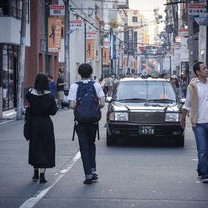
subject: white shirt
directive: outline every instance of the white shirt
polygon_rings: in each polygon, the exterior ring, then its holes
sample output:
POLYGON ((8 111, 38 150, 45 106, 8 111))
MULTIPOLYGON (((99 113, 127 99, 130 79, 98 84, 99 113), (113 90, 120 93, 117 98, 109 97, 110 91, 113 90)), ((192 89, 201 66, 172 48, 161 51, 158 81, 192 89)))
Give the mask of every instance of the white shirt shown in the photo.
MULTIPOLYGON (((70 101, 71 100, 76 101, 77 90, 78 88, 78 84, 75 83, 71 85, 70 88, 67 99, 70 101)), ((105 95, 101 86, 100 83, 96 82, 95 81, 94 85, 96 92, 98 98, 104 97, 105 95)), ((86 83, 90 81, 92 80, 80 80, 84 83, 86 83)))
MULTIPOLYGON (((197 123, 208 123, 208 82, 204 83, 203 83, 198 80, 196 84, 197 89, 198 93, 198 116, 197 123)), ((189 88, 188 88, 187 92, 186 101, 184 105, 183 104, 183 109, 190 111, 191 107, 191 102, 192 100, 189 88)))

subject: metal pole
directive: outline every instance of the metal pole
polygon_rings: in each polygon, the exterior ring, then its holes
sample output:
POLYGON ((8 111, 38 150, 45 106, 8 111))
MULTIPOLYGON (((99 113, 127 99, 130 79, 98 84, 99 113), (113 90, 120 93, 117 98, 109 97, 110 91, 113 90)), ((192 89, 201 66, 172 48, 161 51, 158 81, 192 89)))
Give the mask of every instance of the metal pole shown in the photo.
POLYGON ((65 48, 64 53, 65 51, 64 55, 65 63, 64 70, 65 82, 68 84, 64 87, 68 88, 70 85, 70 70, 69 59, 70 55, 69 50, 69 32, 70 34, 69 29, 69 23, 70 11, 69 0, 65 0, 64 2, 65 6, 65 17, 64 22, 65 26, 64 35, 64 50, 65 48))
POLYGON ((26 35, 26 22, 27 4, 27 0, 23 0, 22 3, 22 14, 21 25, 20 42, 20 46, 18 64, 18 81, 17 100, 17 110, 16 119, 18 120, 22 119, 23 102, 24 98, 24 83, 23 85, 24 77, 25 58, 25 53, 26 35))
POLYGON ((46 0, 45 5, 45 39, 46 43, 45 56, 45 69, 46 73, 50 74, 48 73, 50 73, 49 67, 49 63, 48 50, 48 25, 49 9, 49 0, 46 0))
POLYGON ((86 20, 84 20, 84 61, 86 64, 86 20))
MULTIPOLYGON (((208 24, 206 27, 206 65, 208 65, 208 24)), ((206 7, 208 11, 208 0, 206 0, 206 7)))
POLYGON ((101 34, 101 75, 103 75, 103 54, 104 42, 103 31, 101 34))

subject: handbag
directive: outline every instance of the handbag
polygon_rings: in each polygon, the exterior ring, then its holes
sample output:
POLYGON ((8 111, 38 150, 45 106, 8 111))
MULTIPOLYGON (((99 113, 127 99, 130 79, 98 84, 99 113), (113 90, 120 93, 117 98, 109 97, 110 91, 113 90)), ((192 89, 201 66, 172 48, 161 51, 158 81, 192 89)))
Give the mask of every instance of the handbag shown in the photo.
POLYGON ((31 135, 31 111, 30 107, 26 107, 25 116, 25 122, 23 128, 23 134, 26 140, 28 141, 30 139, 31 135))

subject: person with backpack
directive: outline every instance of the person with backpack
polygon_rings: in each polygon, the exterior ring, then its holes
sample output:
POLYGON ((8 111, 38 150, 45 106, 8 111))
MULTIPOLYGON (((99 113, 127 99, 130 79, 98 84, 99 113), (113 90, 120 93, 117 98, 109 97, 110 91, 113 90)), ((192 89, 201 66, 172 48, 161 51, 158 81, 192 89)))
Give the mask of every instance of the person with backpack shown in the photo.
POLYGON ((70 102, 70 108, 74 110, 75 124, 75 130, 77 134, 79 142, 79 146, 83 165, 85 176, 84 184, 92 184, 94 180, 98 180, 98 176, 96 172, 96 159, 95 161, 96 153, 96 148, 95 143, 96 133, 98 129, 98 123, 101 118, 101 113, 100 109, 105 106, 105 95, 101 86, 99 82, 96 82, 91 79, 91 77, 93 70, 90 64, 84 63, 78 67, 78 72, 81 77, 81 81, 75 83, 71 85, 69 90, 68 99, 70 102))

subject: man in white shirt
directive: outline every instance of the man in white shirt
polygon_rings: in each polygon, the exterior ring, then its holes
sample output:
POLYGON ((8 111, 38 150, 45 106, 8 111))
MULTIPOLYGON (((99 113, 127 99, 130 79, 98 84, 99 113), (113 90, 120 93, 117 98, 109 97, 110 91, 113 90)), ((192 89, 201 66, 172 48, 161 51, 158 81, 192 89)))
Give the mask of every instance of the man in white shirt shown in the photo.
POLYGON ((198 164, 197 171, 199 177, 203 183, 208 183, 208 78, 208 70, 206 65, 202 62, 197 62, 193 67, 194 72, 196 75, 196 77, 192 79, 188 87, 187 92, 186 101, 182 108, 181 127, 185 129, 186 121, 186 115, 190 110, 190 115, 192 126, 194 133, 197 147, 198 155, 198 164))
MULTIPOLYGON (((96 160, 95 162, 96 150, 95 141, 97 128, 97 124, 95 123, 89 124, 83 123, 78 121, 75 128, 78 136, 79 144, 84 171, 85 175, 85 179, 84 184, 92 184, 93 181, 98 179, 98 176, 96 172, 96 160)), ((88 83, 92 85, 92 82, 94 86, 99 103, 100 108, 104 107, 105 103, 105 96, 102 88, 99 82, 96 82, 92 81, 91 76, 93 71, 93 70, 90 64, 84 63, 79 66, 78 71, 78 72, 81 77, 81 84, 87 84, 84 86, 88 86, 88 83)), ((77 95, 79 84, 75 83, 71 85, 68 96, 68 100, 70 101, 70 108, 74 110, 76 110, 77 99, 77 95)))

